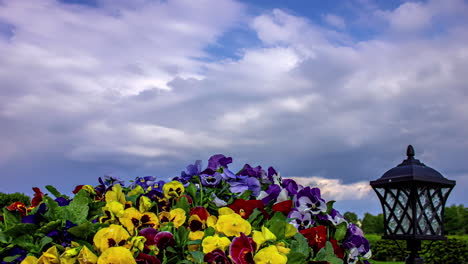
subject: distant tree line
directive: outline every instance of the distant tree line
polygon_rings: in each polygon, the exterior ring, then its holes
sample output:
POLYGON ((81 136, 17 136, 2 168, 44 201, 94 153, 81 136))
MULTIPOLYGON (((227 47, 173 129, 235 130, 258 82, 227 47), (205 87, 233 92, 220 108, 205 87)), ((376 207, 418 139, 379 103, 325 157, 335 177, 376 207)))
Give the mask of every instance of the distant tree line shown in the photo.
MULTIPOLYGON (((444 214, 444 227, 446 235, 463 235, 468 234, 468 208, 463 205, 452 205, 448 207, 445 207, 444 214)), ((384 232, 384 221, 383 214, 373 215, 369 213, 365 213, 363 218, 361 219, 358 218, 357 214, 350 212, 345 212, 344 217, 349 221, 360 225, 364 232, 368 234, 377 234, 382 235, 384 232)))

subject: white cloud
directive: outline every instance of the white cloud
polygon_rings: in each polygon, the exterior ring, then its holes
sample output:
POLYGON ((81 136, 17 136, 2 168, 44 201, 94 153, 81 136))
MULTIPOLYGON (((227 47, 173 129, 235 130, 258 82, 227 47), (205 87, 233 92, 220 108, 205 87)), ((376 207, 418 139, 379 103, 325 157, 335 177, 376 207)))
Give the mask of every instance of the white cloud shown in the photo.
POLYGON ((325 22, 331 26, 342 30, 346 28, 346 24, 343 18, 339 16, 332 14, 328 14, 324 16, 324 18, 325 22))
POLYGON ((330 200, 334 200, 338 201, 343 200, 356 200, 367 199, 372 192, 373 191, 368 182, 357 182, 349 184, 345 184, 339 179, 331 179, 320 177, 313 176, 315 177, 287 177, 294 180, 299 184, 305 187, 308 186, 314 187, 318 187, 321 191, 321 195, 326 201, 330 200))
POLYGON ((398 7, 398 8, 389 14, 388 18, 391 26, 393 30, 400 31, 417 31, 425 28, 430 26, 432 16, 430 11, 424 4, 416 2, 407 2, 398 7))

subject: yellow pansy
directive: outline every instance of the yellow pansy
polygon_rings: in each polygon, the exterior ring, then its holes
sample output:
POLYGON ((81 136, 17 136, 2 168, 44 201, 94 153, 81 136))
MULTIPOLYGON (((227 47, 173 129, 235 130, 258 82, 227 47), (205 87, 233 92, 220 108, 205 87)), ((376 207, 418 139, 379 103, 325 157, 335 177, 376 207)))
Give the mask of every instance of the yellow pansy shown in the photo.
MULTIPOLYGON (((201 240, 203 238, 204 234, 204 232, 202 231, 196 231, 194 232, 190 232, 189 235, 189 239, 193 241, 194 240, 201 240)), ((188 245, 189 252, 190 251, 198 251, 200 246, 199 244, 194 244, 192 245, 188 245)))
POLYGON ((84 185, 82 188, 82 190, 84 190, 88 192, 90 194, 96 195, 96 193, 94 187, 90 185, 84 185))
POLYGON ((60 263, 63 264, 75 264, 77 259, 78 253, 79 253, 81 248, 79 247, 75 247, 73 248, 67 248, 60 256, 60 263))
POLYGON ((128 194, 128 196, 134 196, 144 193, 144 189, 139 185, 135 185, 137 186, 131 190, 128 194))
POLYGON ((269 241, 274 241, 277 239, 275 235, 267 228, 264 226, 262 226, 261 231, 253 231, 253 235, 252 236, 253 240, 257 243, 258 249, 264 242, 269 241))
POLYGON ((107 202, 116 201, 124 205, 125 205, 126 201, 125 195, 124 194, 122 190, 122 186, 119 184, 117 184, 113 186, 111 191, 107 191, 105 195, 105 201, 107 202))
POLYGON ((143 251, 145 242, 146 242, 146 238, 143 236, 134 236, 136 237, 132 237, 130 242, 132 246, 132 252, 141 251, 143 251))
POLYGON ((113 247, 106 250, 102 253, 98 259, 97 264, 136 264, 136 262, 132 254, 127 248, 121 247, 113 247))
POLYGON ((78 256, 78 260, 79 264, 96 264, 98 259, 98 258, 88 247, 84 246, 83 247, 78 256))
POLYGON ((217 222, 217 217, 213 215, 210 215, 206 221, 207 226, 210 227, 215 227, 215 226, 217 222))
POLYGON ((186 214, 184 210, 180 208, 177 208, 170 211, 171 220, 170 220, 174 225, 177 228, 181 226, 185 223, 186 218, 186 214))
POLYGON ((151 199, 146 196, 141 196, 139 199, 139 211, 143 213, 147 211, 149 211, 152 206, 152 202, 151 199))
POLYGON ((121 226, 112 224, 109 227, 103 228, 96 233, 93 239, 94 244, 98 249, 99 251, 103 252, 110 247, 119 246, 123 246, 127 240, 130 236, 128 232, 121 226))
POLYGON ((117 221, 116 217, 121 217, 123 214, 125 209, 124 205, 116 201, 106 202, 106 206, 102 207, 102 211, 105 215, 98 220, 102 223, 113 223, 117 221))
POLYGON ((254 262, 257 264, 286 264, 287 262, 287 257, 283 254, 280 253, 275 245, 271 245, 269 246, 258 251, 258 252, 254 257, 254 262))
POLYGON ((179 197, 185 190, 185 189, 182 183, 178 181, 170 181, 172 182, 165 183, 163 186, 163 192, 166 198, 170 198, 179 197))
POLYGON ((286 223, 285 233, 285 237, 288 238, 293 237, 297 232, 297 231, 296 227, 293 227, 295 226, 289 223, 286 223))
POLYGON ((140 213, 136 208, 132 207, 125 209, 123 216, 119 218, 121 223, 129 232, 132 236, 135 232, 135 229, 142 227, 148 227, 159 228, 159 220, 157 216, 151 212, 140 213))
POLYGON ((220 208, 219 207, 218 212, 220 216, 223 215, 228 215, 233 214, 236 212, 231 209, 232 208, 226 207, 221 207, 223 208, 220 208))
POLYGON ((189 235, 189 239, 192 240, 201 240, 203 238, 204 234, 204 232, 202 231, 198 231, 194 232, 190 232, 189 235))
POLYGON ((283 242, 279 242, 281 243, 277 243, 276 246, 279 252, 286 255, 290 253, 291 249, 286 247, 285 243, 283 242))
POLYGON ((36 264, 38 260, 35 256, 28 256, 19 264, 36 264))
POLYGON ((227 237, 220 237, 217 235, 213 235, 215 236, 208 236, 204 238, 202 242, 203 252, 206 254, 216 249, 220 249, 224 252, 229 246, 231 242, 227 237))
POLYGON ((249 222, 244 219, 239 215, 235 213, 233 214, 225 215, 221 215, 218 220, 216 226, 216 231, 221 232, 227 236, 240 236, 241 232, 248 236, 251 232, 251 226, 249 222))
POLYGON ((43 253, 37 261, 37 264, 59 264, 60 262, 58 251, 56 247, 57 246, 54 246, 50 248, 45 252, 43 252, 43 253))

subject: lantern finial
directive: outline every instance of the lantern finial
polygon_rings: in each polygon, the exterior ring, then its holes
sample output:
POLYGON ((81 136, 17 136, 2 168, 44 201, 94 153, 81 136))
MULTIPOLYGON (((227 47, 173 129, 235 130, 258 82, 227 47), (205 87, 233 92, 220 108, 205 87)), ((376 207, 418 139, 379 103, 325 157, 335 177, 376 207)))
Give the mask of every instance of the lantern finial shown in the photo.
POLYGON ((412 145, 408 145, 407 150, 407 154, 408 158, 411 158, 415 156, 415 152, 413 147, 412 145))

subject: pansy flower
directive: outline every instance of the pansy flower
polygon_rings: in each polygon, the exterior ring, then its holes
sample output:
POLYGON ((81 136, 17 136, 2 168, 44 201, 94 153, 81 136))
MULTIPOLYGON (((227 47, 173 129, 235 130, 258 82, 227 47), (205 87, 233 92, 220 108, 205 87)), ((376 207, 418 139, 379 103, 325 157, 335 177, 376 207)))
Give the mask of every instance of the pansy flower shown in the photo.
POLYGON ((285 264, 287 263, 287 259, 286 255, 279 252, 278 248, 275 245, 271 245, 265 248, 261 249, 260 249, 254 257, 255 264, 267 264, 271 263, 280 264, 285 264))
POLYGON ((308 212, 312 213, 313 214, 317 214, 321 212, 326 212, 327 208, 325 200, 322 199, 320 194, 320 190, 317 188, 313 188, 307 187, 298 192, 297 197, 296 205, 298 210, 303 213, 308 212))
POLYGON ((163 187, 163 192, 166 198, 176 198, 180 196, 185 190, 185 189, 182 183, 178 181, 170 181, 172 182, 165 183, 163 187))
POLYGON ((103 252, 110 247, 119 246, 123 246, 126 244, 127 240, 131 235, 120 225, 113 224, 108 227, 100 229, 95 235, 93 239, 94 244, 99 251, 103 252))
POLYGON ((232 260, 236 264, 251 264, 255 263, 253 255, 256 252, 257 246, 251 237, 247 237, 244 233, 241 233, 239 237, 234 238, 230 246, 229 250, 229 254, 232 260))
POLYGON ((214 174, 201 174, 200 177, 201 182, 203 186, 210 187, 214 187, 218 185, 221 182, 222 178, 221 174, 217 172, 212 173, 214 174))
POLYGON ((310 247, 314 248, 314 252, 318 252, 321 249, 325 247, 327 239, 327 230, 325 226, 321 225, 320 226, 304 229, 299 231, 308 241, 310 247))
POLYGON ((268 215, 264 209, 264 205, 262 201, 258 200, 250 200, 238 199, 235 201, 230 205, 228 207, 241 216, 245 219, 248 219, 253 212, 256 208, 263 212, 266 217, 268 216, 268 215))
POLYGON ((217 234, 213 236, 208 236, 203 239, 202 243, 203 251, 205 254, 213 251, 216 249, 220 249, 224 251, 228 248, 231 243, 231 241, 226 237, 221 237, 217 234))
POLYGON ((249 222, 244 219, 239 215, 235 213, 231 214, 225 215, 220 216, 216 224, 216 230, 226 235, 227 236, 240 236, 241 233, 248 235, 251 233, 251 226, 249 222))
POLYGON ((136 258, 135 260, 137 264, 161 264, 161 262, 157 257, 143 253, 139 253, 136 258))
POLYGON ((232 163, 232 159, 231 157, 227 157, 221 154, 218 154, 211 156, 208 161, 208 168, 212 169, 213 170, 217 170, 222 167, 223 168, 228 168, 228 164, 232 163))
POLYGON ((225 254, 224 250, 218 249, 217 249, 210 252, 205 255, 203 260, 209 264, 230 264, 230 262, 226 255, 225 254))
POLYGON ((25 204, 21 202, 17 201, 19 202, 15 202, 6 207, 9 211, 18 211, 22 216, 26 216, 27 212, 27 208, 25 204))
POLYGON ((311 216, 311 214, 306 212, 307 213, 302 213, 294 209, 288 216, 289 219, 293 219, 289 222, 298 229, 296 230, 303 230, 308 228, 315 223, 311 216))
POLYGON ((142 213, 132 206, 131 208, 126 208, 123 215, 119 219, 120 223, 133 235, 136 229, 147 227, 159 227, 159 219, 154 213, 150 212, 146 212, 142 213))
POLYGON ((136 264, 136 262, 132 254, 127 248, 123 247, 119 246, 121 247, 113 247, 109 248, 102 253, 99 257, 97 263, 98 264, 136 264))
POLYGON ((162 232, 158 232, 154 237, 154 242, 156 246, 159 251, 155 253, 157 253, 160 251, 165 249, 170 246, 174 246, 175 244, 174 236, 171 232, 165 231, 160 231, 162 232))

